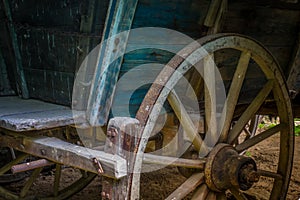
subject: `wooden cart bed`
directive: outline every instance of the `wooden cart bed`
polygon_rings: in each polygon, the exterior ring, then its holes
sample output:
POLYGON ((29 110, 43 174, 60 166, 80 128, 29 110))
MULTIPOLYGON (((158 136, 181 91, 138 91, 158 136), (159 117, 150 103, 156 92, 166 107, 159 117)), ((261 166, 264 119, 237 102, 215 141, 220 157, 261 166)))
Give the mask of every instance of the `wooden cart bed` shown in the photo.
POLYGON ((14 131, 20 132, 23 131, 40 130, 53 128, 63 126, 74 124, 73 111, 68 107, 59 105, 31 99, 27 100, 14 96, 7 97, 0 97, 0 127, 14 131))

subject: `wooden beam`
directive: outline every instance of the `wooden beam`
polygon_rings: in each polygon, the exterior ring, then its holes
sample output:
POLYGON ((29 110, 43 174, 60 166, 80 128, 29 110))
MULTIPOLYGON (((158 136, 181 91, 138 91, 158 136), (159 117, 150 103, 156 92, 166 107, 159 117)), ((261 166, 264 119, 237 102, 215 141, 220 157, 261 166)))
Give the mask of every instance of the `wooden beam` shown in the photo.
POLYGON ((111 0, 109 6, 103 35, 102 40, 102 45, 99 53, 97 65, 91 87, 88 103, 87 116, 88 120, 92 126, 101 126, 106 124, 108 119, 110 108, 112 104, 113 97, 123 59, 123 55, 125 52, 130 30, 133 20, 138 0, 130 0, 126 1, 120 0, 111 0), (120 35, 116 35, 124 31, 128 31, 120 35))
POLYGON ((0 135, 0 146, 11 147, 15 149, 38 157, 47 159, 48 160, 59 164, 66 165, 81 169, 95 173, 99 173, 97 166, 95 166, 95 159, 100 163, 103 169, 104 173, 100 175, 111 177, 115 179, 121 178, 125 176, 127 171, 126 160, 119 156, 87 148, 69 143, 53 137, 40 137, 36 138, 28 137, 24 136, 24 134, 20 134, 10 133, 12 134, 0 135))
POLYGON ((9 22, 8 23, 8 28, 10 33, 11 41, 14 53, 15 59, 15 69, 14 69, 17 91, 19 95, 20 96, 26 99, 29 98, 29 94, 25 77, 23 69, 22 58, 18 44, 17 36, 12 20, 12 15, 8 0, 3 0, 3 7, 5 11, 6 16, 9 22))

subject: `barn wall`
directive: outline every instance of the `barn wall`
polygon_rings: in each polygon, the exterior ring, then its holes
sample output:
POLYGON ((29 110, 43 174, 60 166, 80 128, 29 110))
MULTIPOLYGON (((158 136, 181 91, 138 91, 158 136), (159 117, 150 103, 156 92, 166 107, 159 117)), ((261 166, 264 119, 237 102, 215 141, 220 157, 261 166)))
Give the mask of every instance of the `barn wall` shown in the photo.
MULTIPOLYGON (((90 33, 82 33, 81 21, 85 15, 88 15, 88 4, 94 0, 87 1, 71 0, 58 0, 60 1, 46 0, 41 1, 29 0, 26 1, 20 0, 9 1, 13 19, 13 24, 16 31, 21 57, 30 98, 34 98, 65 105, 70 105, 71 101, 74 79, 74 75, 82 60, 77 57, 83 49, 87 48, 91 49, 100 42, 108 5, 108 0, 100 1, 96 1, 95 7, 94 22, 90 33), (89 40, 89 47, 79 45, 82 39, 89 40)), ((14 68, 15 64, 12 58, 12 53, 7 50, 11 44, 2 42, 1 46, 7 61, 8 68, 14 68)), ((1 40, 9 40, 8 30, 1 35, 1 40), (6 37, 2 38, 5 33, 6 37)), ((7 27, 8 23, 7 20, 1 23, 7 27)), ((2 16, 4 11, 1 10, 2 16)), ((11 83, 14 84, 14 79, 11 83)))

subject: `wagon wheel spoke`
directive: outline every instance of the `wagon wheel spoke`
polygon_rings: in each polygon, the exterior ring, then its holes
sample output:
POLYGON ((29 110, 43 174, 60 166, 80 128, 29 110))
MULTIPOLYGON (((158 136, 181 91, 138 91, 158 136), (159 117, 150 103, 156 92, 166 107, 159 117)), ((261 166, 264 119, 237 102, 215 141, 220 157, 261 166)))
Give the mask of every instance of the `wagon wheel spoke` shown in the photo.
POLYGON ((255 145, 270 137, 275 134, 285 129, 287 126, 287 125, 282 123, 280 124, 275 126, 255 136, 236 146, 236 149, 239 153, 242 152, 255 145))
POLYGON ((28 154, 22 154, 20 155, 15 159, 7 164, 5 166, 1 167, 0 171, 0 175, 2 175, 10 170, 12 166, 17 164, 21 162, 29 156, 28 154))
POLYGON ((208 151, 206 145, 200 136, 197 131, 198 130, 195 126, 189 115, 184 106, 180 100, 178 96, 174 90, 172 90, 169 95, 168 97, 168 101, 171 106, 173 109, 177 117, 181 123, 188 137, 193 144, 195 148, 195 149, 200 150, 207 153, 208 151))
MULTIPOLYGON (((66 187, 60 189, 60 183, 63 179, 61 178, 62 170, 62 164, 56 164, 56 169, 54 178, 53 183, 53 193, 45 194, 40 193, 35 190, 34 182, 39 178, 41 172, 44 167, 39 167, 34 169, 29 178, 19 185, 21 189, 17 191, 12 190, 8 184, 0 187, 0 196, 9 199, 13 199, 13 200, 37 198, 43 200, 43 199, 48 200, 52 199, 61 200, 67 199, 74 194, 78 192, 88 185, 97 175, 93 173, 82 174, 81 178, 74 180, 72 184, 66 187)), ((4 166, 0 169, 2 173, 4 173, 14 166, 23 161, 28 155, 26 154, 22 154, 14 160, 4 166)))
POLYGON ((259 93, 247 108, 234 126, 229 132, 227 142, 230 144, 234 142, 238 137, 241 132, 245 126, 251 119, 259 109, 267 97, 270 93, 273 87, 273 80, 269 80, 264 86, 259 93))
POLYGON ((204 158, 195 160, 196 159, 188 159, 172 157, 165 156, 155 155, 149 153, 145 153, 144 155, 143 162, 145 164, 149 164, 164 165, 167 163, 171 163, 168 165, 172 166, 190 168, 203 170, 206 162, 206 158, 205 160, 204 158))
POLYGON ((241 192, 236 188, 231 188, 230 191, 236 199, 237 200, 247 200, 247 197, 241 192))
POLYGON ((197 173, 195 174, 194 174, 189 178, 180 186, 170 195, 166 198, 166 200, 181 199, 185 197, 191 192, 195 189, 201 184, 204 183, 204 174, 202 173, 197 173))
POLYGON ((225 194, 226 193, 218 193, 217 196, 217 200, 227 200, 227 198, 225 194))
POLYGON ((217 125, 217 119, 216 90, 215 68, 216 68, 214 60, 214 56, 215 55, 211 54, 210 55, 205 57, 203 61, 204 63, 204 78, 203 76, 205 83, 204 91, 205 105, 205 116, 206 126, 208 127, 206 131, 209 136, 210 140, 209 142, 209 146, 211 146, 218 140, 217 125))
POLYGON ((206 199, 209 200, 217 200, 217 197, 215 193, 214 192, 210 192, 207 197, 206 199))
POLYGON ((231 123, 231 119, 233 118, 235 108, 237 104, 239 96, 240 91, 245 78, 246 73, 249 63, 251 55, 250 52, 242 52, 238 63, 236 71, 235 71, 231 86, 228 93, 225 106, 222 112, 222 115, 221 120, 224 124, 222 128, 219 142, 225 142, 227 137, 228 131, 230 128, 231 123))
POLYGON ((193 200, 202 200, 206 199, 207 196, 209 192, 209 190, 206 184, 202 184, 196 191, 193 196, 192 199, 193 200))
POLYGON ((26 183, 22 189, 20 193, 20 197, 23 198, 24 198, 34 182, 38 177, 43 168, 39 168, 35 169, 29 179, 26 183))
POLYGON ((53 192, 55 197, 58 196, 59 189, 60 177, 61 179, 62 166, 60 164, 56 164, 55 175, 54 181, 53 192))

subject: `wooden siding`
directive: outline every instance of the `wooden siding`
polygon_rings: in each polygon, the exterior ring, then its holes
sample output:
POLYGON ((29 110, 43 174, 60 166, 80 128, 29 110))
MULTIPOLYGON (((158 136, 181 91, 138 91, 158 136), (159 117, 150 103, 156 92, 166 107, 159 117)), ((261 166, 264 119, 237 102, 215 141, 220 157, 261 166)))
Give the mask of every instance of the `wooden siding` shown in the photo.
POLYGON ((178 39, 172 38, 172 34, 167 31, 162 34, 158 32, 153 35, 155 37, 159 36, 161 41, 156 41, 151 37, 151 33, 147 33, 144 37, 138 35, 130 37, 128 42, 127 51, 131 51, 125 54, 119 78, 121 79, 127 72, 137 74, 137 78, 134 80, 131 79, 126 82, 122 82, 123 87, 121 86, 117 87, 116 94, 114 100, 111 116, 129 116, 134 117, 139 106, 150 86, 147 82, 154 81, 160 70, 155 67, 155 64, 160 64, 164 65, 175 55, 174 52, 177 52, 194 39, 198 39, 205 33, 206 29, 203 24, 210 1, 206 0, 201 1, 195 0, 169 0, 165 1, 155 0, 139 0, 132 26, 132 29, 147 27, 164 28, 170 29, 186 35, 191 38, 183 41, 179 38, 178 39), (148 80, 137 89, 136 85, 142 82, 138 80, 148 80), (149 68, 151 68, 151 64, 153 64, 153 72, 149 72, 149 68), (145 65, 146 71, 142 70, 141 65, 145 65), (139 68, 136 72, 131 71, 138 67, 139 68), (151 48, 144 48, 150 45, 154 46, 151 48), (133 94, 129 99, 128 94, 133 94), (130 49, 138 49, 133 51, 130 49), (169 43, 170 40, 174 43, 169 43), (126 85, 126 91, 125 89, 124 85, 126 85), (165 50, 167 49, 172 51, 165 50))
POLYGON ((268 48, 278 61, 284 73, 287 73, 289 62, 291 58, 296 38, 297 40, 300 18, 300 14, 299 10, 290 10, 272 6, 273 3, 265 4, 250 0, 245 0, 243 1, 229 1, 228 10, 226 14, 224 25, 222 32, 229 32, 240 33, 252 37, 260 42, 268 48))
MULTIPOLYGON (((75 72, 82 59, 77 59, 78 55, 78 51, 83 51, 83 54, 88 54, 82 49, 91 49, 97 45, 100 41, 108 4, 108 0, 102 1, 97 1, 94 8, 96 11, 94 15, 94 21, 90 33, 86 33, 80 25, 85 16, 88 16, 88 6, 90 1, 67 0, 51 1, 53 0, 38 1, 30 0, 26 1, 18 0, 12 0, 10 4, 12 15, 12 22, 5 25, 12 24, 16 30, 18 43, 22 58, 25 77, 28 87, 30 98, 34 98, 65 105, 70 105, 71 101, 75 72), (91 43, 83 43, 91 46, 87 47, 79 45, 82 38, 87 38, 91 43)), ((11 62, 7 64, 9 68, 14 66, 15 62, 11 62)), ((7 49, 7 44, 1 45, 2 49, 7 49)), ((9 54, 6 50, 3 54, 9 54)), ((11 57, 11 55, 6 55, 6 57, 11 57)), ((86 56, 81 54, 82 58, 86 56)), ((5 38, 10 39, 7 35, 5 38)))

